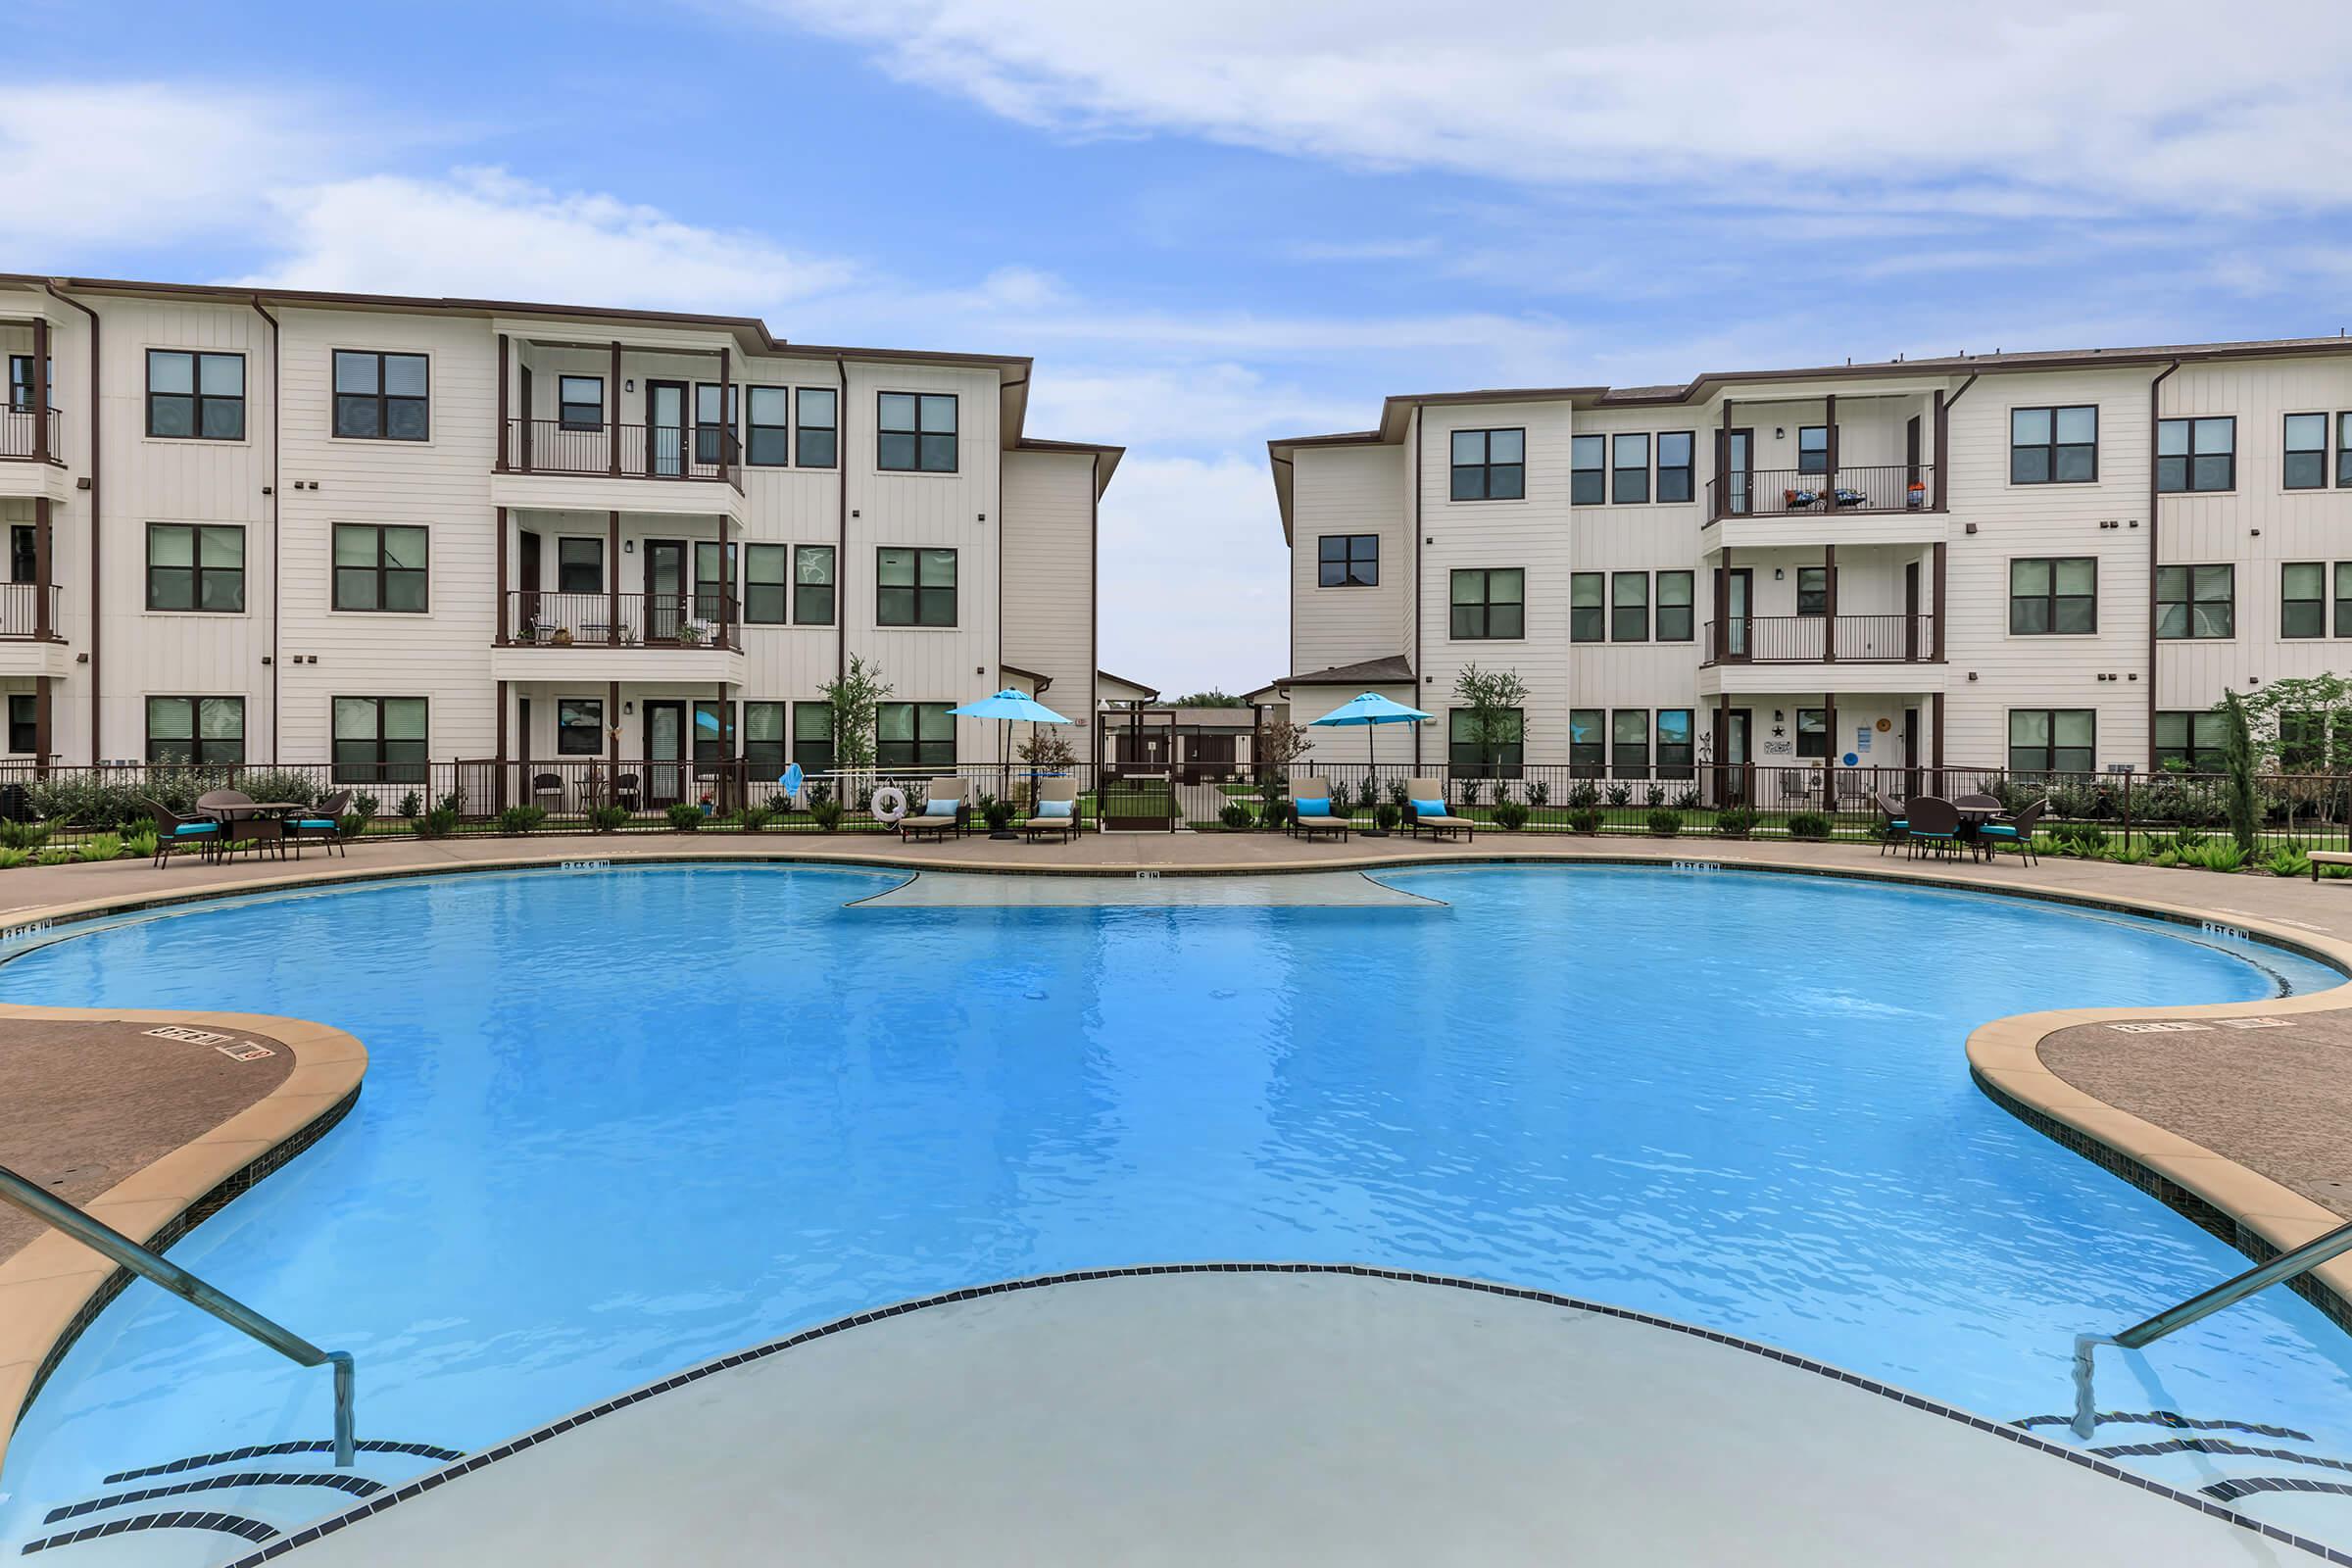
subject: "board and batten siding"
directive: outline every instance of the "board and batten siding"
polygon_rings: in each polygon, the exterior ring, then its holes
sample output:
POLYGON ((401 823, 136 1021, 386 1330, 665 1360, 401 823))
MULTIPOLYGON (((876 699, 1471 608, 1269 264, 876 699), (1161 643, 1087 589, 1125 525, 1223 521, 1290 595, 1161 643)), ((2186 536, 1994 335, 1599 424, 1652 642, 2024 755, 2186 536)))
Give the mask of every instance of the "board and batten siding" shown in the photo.
POLYGON ((1063 733, 1083 762, 1093 760, 1095 544, 1094 490, 1097 458, 1090 453, 1014 452, 1004 454, 1004 513, 1002 522, 1004 600, 1004 662, 1052 678, 1043 702, 1075 721, 1063 733))
POLYGON ((1405 454, 1397 447, 1348 446, 1298 449, 1294 472, 1295 502, 1291 558, 1293 617, 1291 662, 1300 673, 1410 652, 1412 547, 1409 523, 1399 503, 1405 495, 1405 454), (1318 543, 1322 536, 1375 534, 1379 539, 1380 575, 1377 586, 1319 587, 1318 543))

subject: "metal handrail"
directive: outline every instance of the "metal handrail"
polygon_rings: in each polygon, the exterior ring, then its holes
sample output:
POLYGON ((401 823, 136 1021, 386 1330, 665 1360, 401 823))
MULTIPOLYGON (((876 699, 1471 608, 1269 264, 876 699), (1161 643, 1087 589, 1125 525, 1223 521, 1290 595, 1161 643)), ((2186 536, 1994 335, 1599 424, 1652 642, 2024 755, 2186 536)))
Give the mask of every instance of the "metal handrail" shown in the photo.
POLYGON ((123 1267, 142 1276, 304 1367, 331 1364, 334 1384, 334 1450, 337 1468, 354 1465, 356 1364, 350 1352, 324 1350, 6 1167, 0 1165, 0 1200, 62 1231, 123 1267))
POLYGON ((2071 1427, 2078 1438, 2090 1438, 2096 1422, 2092 1382, 2094 1349, 2102 1344, 2135 1350, 2227 1307, 2274 1284, 2294 1278, 2352 1250, 2352 1221, 2211 1288, 2112 1336, 2082 1334, 2076 1337, 2073 1363, 2076 1405, 2071 1427))

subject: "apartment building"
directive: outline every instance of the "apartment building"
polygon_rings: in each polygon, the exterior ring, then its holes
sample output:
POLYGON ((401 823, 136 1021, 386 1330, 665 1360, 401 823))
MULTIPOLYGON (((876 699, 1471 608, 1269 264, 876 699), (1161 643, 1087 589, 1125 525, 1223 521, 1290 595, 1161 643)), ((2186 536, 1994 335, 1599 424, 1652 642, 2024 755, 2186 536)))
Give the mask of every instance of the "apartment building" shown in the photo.
POLYGON ((12 377, 0 423, 0 513, 11 546, 0 597, 0 676, 12 759, 62 761, 332 762, 349 783, 402 785, 428 760, 749 760, 754 769, 832 765, 832 721, 821 688, 856 655, 894 688, 877 723, 881 765, 914 770, 996 757, 996 726, 950 716, 948 708, 1008 685, 1094 710, 1097 507, 1121 449, 1034 438, 1024 428, 1031 366, 1026 358, 793 344, 750 318, 0 275, 0 337, 12 377))
POLYGON ((2107 770, 2217 761, 2220 730, 2209 710, 2226 689, 2352 667, 2352 341, 2329 338, 2081 352, 2014 353, 1696 377, 1686 385, 1484 391, 1388 398, 1375 429, 1270 442, 1272 470, 1291 558, 1292 650, 1278 692, 1308 717, 1368 687, 1439 716, 1374 736, 1382 762, 1479 764, 1453 688, 1464 665, 1516 671, 1529 692, 1511 763, 1572 764, 1614 777, 1686 777, 1700 764, 1757 764, 1801 793, 1800 770, 1837 766, 2107 770))

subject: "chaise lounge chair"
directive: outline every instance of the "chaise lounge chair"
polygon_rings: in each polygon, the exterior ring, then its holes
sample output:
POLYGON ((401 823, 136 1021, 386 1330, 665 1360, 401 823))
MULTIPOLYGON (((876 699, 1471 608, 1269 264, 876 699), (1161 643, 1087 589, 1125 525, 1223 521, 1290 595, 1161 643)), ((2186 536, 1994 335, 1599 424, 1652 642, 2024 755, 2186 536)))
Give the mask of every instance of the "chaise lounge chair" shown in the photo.
POLYGON ((1295 836, 1304 836, 1310 843, 1317 834, 1335 834, 1345 842, 1351 831, 1348 818, 1336 812, 1329 782, 1317 776, 1293 779, 1290 785, 1293 807, 1291 830, 1295 836))
POLYGON ((956 777, 933 781, 927 793, 924 810, 903 816, 898 825, 902 843, 923 836, 941 839, 963 832, 968 810, 967 787, 963 779, 956 777))
POLYGON ((1076 778, 1058 777, 1039 780, 1037 805, 1031 816, 1022 825, 1022 834, 1032 839, 1048 834, 1058 834, 1066 842, 1074 840, 1082 830, 1083 823, 1078 807, 1076 778))
POLYGON ((1425 829, 1438 838, 1456 832, 1474 840, 1476 819, 1451 815, 1446 804, 1444 788, 1438 780, 1417 778, 1407 780, 1407 820, 1411 834, 1416 837, 1425 829))

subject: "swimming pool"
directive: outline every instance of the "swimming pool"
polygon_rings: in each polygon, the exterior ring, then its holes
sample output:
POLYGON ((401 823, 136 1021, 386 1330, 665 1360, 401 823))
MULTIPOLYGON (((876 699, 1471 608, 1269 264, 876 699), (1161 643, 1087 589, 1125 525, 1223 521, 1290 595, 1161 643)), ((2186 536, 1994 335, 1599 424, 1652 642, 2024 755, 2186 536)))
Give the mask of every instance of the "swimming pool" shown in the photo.
MULTIPOLYGON (((1384 876, 1442 905, 1395 908, 849 907, 899 877, 814 868, 697 866, 447 877, 171 910, 46 944, 0 967, 6 1000, 281 1011, 349 1029, 372 1054, 359 1105, 328 1137, 173 1248, 172 1257, 361 1366, 361 1433, 467 1449, 714 1354, 878 1303, 1009 1276, 1152 1261, 1280 1258, 1366 1262, 1544 1286, 1771 1342, 2005 1420, 2066 1408, 2071 1335, 2118 1326, 2244 1265, 2237 1252, 1996 1108, 1969 1080, 1961 1045, 1976 1022, 2039 1006, 2232 1001, 2336 984, 2336 973, 2291 954, 2154 922, 2010 899, 1761 874, 1496 865, 1384 876)), ((328 1386, 141 1283, 81 1337, 26 1417, 10 1452, 0 1541, 39 1535, 41 1509, 137 1464, 326 1432, 328 1386)), ((2285 1425, 2352 1454, 2352 1342, 2297 1298, 2276 1290, 2101 1371, 2104 1400, 2285 1425)))

